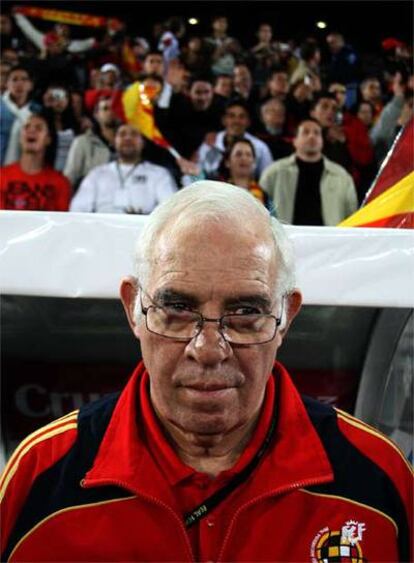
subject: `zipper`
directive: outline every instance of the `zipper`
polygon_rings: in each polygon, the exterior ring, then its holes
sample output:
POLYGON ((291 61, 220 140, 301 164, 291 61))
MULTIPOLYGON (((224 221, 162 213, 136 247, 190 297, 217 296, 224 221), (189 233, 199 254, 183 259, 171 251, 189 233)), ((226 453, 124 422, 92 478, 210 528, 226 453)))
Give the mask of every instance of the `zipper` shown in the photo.
POLYGON ((99 482, 99 484, 88 484, 84 478, 80 482, 80 486, 83 488, 91 488, 106 485, 113 485, 121 488, 133 493, 138 497, 140 497, 167 510, 178 524, 186 546, 189 557, 189 561, 194 562, 196 561, 192 549, 182 518, 168 505, 159 499, 150 495, 145 494, 132 488, 127 484, 120 481, 106 479, 99 482))
POLYGON ((222 558, 226 548, 236 520, 241 512, 258 502, 273 496, 279 496, 290 491, 307 486, 319 484, 331 481, 333 476, 327 475, 322 477, 305 480, 288 485, 263 494, 249 501, 238 508, 231 521, 227 532, 223 542, 223 545, 220 551, 217 561, 219 562, 223 560, 222 558))

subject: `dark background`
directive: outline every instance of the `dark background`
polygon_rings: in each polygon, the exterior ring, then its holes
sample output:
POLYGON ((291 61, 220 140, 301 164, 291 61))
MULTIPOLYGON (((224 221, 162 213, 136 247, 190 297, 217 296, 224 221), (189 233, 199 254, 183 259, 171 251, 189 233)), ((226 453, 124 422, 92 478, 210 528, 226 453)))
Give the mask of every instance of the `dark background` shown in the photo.
MULTIPOLYGON (((29 5, 117 17, 127 22, 128 30, 132 35, 139 35, 150 38, 152 26, 155 22, 161 22, 170 16, 197 17, 201 22, 195 26, 187 26, 188 34, 206 35, 209 31, 211 17, 216 14, 223 14, 229 17, 230 24, 229 33, 240 39, 244 48, 253 45, 255 41, 255 31, 259 23, 265 21, 271 23, 274 29, 275 38, 283 41, 291 38, 299 41, 310 34, 323 41, 330 31, 336 30, 345 34, 346 39, 358 49, 372 51, 380 50, 380 42, 387 37, 395 37, 411 44, 413 39, 413 4, 410 0, 364 1, 353 0, 321 1, 271 0, 267 1, 184 1, 142 1, 136 0, 92 1, 74 0, 70 2, 44 0, 15 2, 4 0, 2 4, 2 11, 7 12, 13 4, 29 5), (317 29, 315 24, 318 20, 327 21, 328 27, 324 30, 317 29)), ((80 37, 90 34, 90 28, 78 28, 72 35, 80 37)), ((40 28, 48 27, 52 24, 35 19, 34 23, 40 28)))

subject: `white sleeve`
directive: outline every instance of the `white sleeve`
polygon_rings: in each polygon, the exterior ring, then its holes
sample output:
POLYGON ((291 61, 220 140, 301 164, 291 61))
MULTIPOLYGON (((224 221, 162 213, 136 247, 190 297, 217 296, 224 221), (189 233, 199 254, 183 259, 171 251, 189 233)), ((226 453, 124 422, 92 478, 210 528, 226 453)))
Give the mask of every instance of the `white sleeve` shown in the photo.
POLYGON ((39 49, 42 50, 45 48, 44 41, 44 34, 39 31, 30 21, 29 19, 22 14, 16 13, 14 16, 16 23, 25 36, 39 49))
POLYGON ((156 194, 157 202, 161 203, 170 198, 177 190, 177 186, 175 181, 173 177, 170 172, 162 168, 154 179, 156 184, 156 194))
POLYGON ((78 212, 95 212, 96 206, 97 179, 95 171, 93 169, 82 181, 77 192, 70 203, 69 211, 78 212))
POLYGON ((73 53, 79 53, 92 49, 96 43, 96 42, 95 38, 87 38, 89 39, 85 39, 71 40, 68 46, 68 52, 73 53))
POLYGON ((273 159, 272 155, 268 146, 263 142, 264 143, 260 145, 261 148, 260 153, 258 156, 257 166, 258 174, 260 175, 269 165, 273 163, 273 159))
POLYGON ((83 161, 84 151, 82 151, 82 138, 79 136, 74 139, 69 149, 69 152, 67 156, 65 167, 63 173, 69 180, 74 187, 80 178, 81 180, 84 162, 83 161))

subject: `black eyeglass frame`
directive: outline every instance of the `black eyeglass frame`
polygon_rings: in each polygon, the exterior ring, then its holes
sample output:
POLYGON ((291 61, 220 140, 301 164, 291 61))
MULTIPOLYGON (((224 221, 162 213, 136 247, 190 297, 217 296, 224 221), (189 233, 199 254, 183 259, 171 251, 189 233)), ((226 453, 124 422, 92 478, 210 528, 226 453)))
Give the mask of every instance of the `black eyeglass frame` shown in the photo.
POLYGON ((213 322, 218 324, 218 330, 223 339, 230 344, 238 346, 248 346, 265 344, 272 341, 275 337, 278 329, 282 322, 284 303, 284 295, 282 298, 282 309, 281 316, 277 318, 274 314, 260 313, 257 316, 268 318, 273 318, 275 321, 275 327, 272 337, 264 341, 248 343, 233 342, 227 337, 223 331, 226 329, 226 325, 223 323, 223 319, 227 317, 243 317, 244 315, 233 313, 223 315, 218 318, 212 318, 204 317, 199 311, 191 311, 192 314, 199 318, 199 320, 196 325, 197 327, 197 331, 192 337, 179 337, 171 336, 155 332, 148 327, 148 319, 147 314, 150 309, 158 309, 165 310, 165 308, 159 305, 151 305, 145 308, 142 303, 142 298, 140 295, 140 302, 142 314, 145 316, 145 322, 147 330, 153 334, 166 338, 182 342, 189 342, 198 336, 202 332, 205 322, 213 322))

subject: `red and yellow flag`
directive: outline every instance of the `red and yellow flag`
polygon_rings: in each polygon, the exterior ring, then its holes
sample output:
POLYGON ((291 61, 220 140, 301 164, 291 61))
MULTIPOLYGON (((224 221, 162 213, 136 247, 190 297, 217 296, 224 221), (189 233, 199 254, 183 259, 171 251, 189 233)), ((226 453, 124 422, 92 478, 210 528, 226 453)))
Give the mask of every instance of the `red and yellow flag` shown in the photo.
POLYGON ((71 25, 94 27, 96 28, 109 26, 110 28, 115 30, 121 26, 122 26, 122 22, 115 18, 110 18, 75 12, 54 9, 31 6, 16 6, 15 11, 29 17, 71 25))
POLYGON ((355 213, 340 223, 339 226, 348 227, 356 226, 361 227, 413 228, 414 228, 414 118, 412 118, 398 137, 386 158, 373 185, 367 194, 362 207, 355 213))
POLYGON ((158 145, 168 149, 172 147, 164 137, 156 125, 154 115, 154 111, 152 103, 154 92, 142 83, 138 81, 127 88, 122 97, 122 102, 124 114, 127 122, 136 127, 142 135, 158 145))

